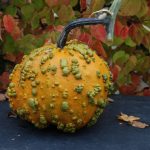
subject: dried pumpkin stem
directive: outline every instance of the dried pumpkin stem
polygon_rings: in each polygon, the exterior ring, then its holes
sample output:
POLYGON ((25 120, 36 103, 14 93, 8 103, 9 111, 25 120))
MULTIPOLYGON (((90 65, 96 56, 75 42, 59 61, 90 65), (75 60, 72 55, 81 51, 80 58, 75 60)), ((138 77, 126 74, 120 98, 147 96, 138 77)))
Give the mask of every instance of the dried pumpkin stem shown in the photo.
POLYGON ((110 41, 112 41, 114 32, 114 28, 116 17, 121 5, 122 0, 114 0, 109 10, 103 10, 99 12, 103 12, 96 18, 84 18, 78 19, 68 24, 64 29, 59 38, 57 42, 57 47, 62 48, 65 46, 67 39, 67 37, 70 31, 75 28, 80 26, 89 25, 93 25, 102 24, 106 26, 107 34, 107 39, 110 41))

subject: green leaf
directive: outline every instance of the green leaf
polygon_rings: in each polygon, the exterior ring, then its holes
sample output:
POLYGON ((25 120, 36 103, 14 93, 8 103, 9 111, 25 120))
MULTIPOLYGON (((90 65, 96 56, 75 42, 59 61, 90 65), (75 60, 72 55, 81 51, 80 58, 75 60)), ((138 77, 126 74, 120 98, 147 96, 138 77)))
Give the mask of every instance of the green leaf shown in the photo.
POLYGON ((132 55, 133 56, 130 56, 127 62, 123 68, 122 69, 119 75, 117 82, 119 86, 123 85, 124 84, 130 83, 131 81, 130 76, 130 72, 135 70, 137 64, 137 60, 136 56, 132 55))
POLYGON ((36 48, 43 46, 44 42, 45 42, 45 38, 44 37, 40 37, 40 38, 34 40, 33 43, 34 44, 36 48))
POLYGON ((146 0, 142 0, 142 2, 140 10, 136 15, 136 16, 140 18, 147 14, 149 7, 148 9, 147 1, 146 0))
POLYGON ((125 41, 125 43, 127 46, 134 47, 136 46, 136 44, 129 36, 125 41))
POLYGON ((90 8, 91 12, 97 11, 101 9, 101 7, 102 9, 105 3, 105 0, 92 0, 91 4, 90 5, 91 7, 90 8))
POLYGON ((13 0, 13 5, 18 6, 18 7, 22 6, 26 3, 25 0, 13 0))
POLYGON ((37 14, 39 17, 40 18, 45 18, 46 19, 46 23, 49 25, 53 24, 55 19, 54 16, 53 12, 50 8, 46 7, 45 7, 41 10, 43 11, 41 11, 37 14))
POLYGON ((126 64, 123 69, 123 71, 126 75, 127 74, 132 71, 133 71, 136 66, 137 62, 137 60, 136 56, 132 55, 133 56, 130 56, 126 64))
POLYGON ((46 21, 48 25, 52 25, 54 22, 54 15, 52 11, 50 9, 46 15, 45 14, 46 21))
POLYGON ((19 50, 24 52, 25 54, 29 54, 31 51, 32 50, 36 48, 36 47, 33 42, 34 42, 35 38, 32 34, 28 34, 26 35, 21 39, 17 41, 16 42, 17 46, 19 50))
POLYGON ((13 53, 16 52, 16 44, 12 37, 11 36, 7 34, 5 38, 5 40, 4 44, 3 49, 5 52, 9 52, 13 53))
POLYGON ((149 71, 150 65, 150 56, 145 56, 139 55, 141 56, 138 56, 136 68, 135 69, 139 72, 143 74, 149 71))
POLYGON ((45 2, 49 7, 53 7, 59 5, 59 0, 45 0, 45 2))
POLYGON ((50 40, 51 38, 52 43, 56 43, 60 34, 60 32, 54 31, 52 31, 50 35, 50 40))
POLYGON ((71 6, 70 5, 68 6, 62 5, 59 10, 58 12, 59 20, 61 24, 65 24, 70 21, 74 19, 74 12, 71 6))
POLYGON ((22 51, 26 54, 28 54, 33 50, 36 48, 38 48, 44 45, 45 40, 48 38, 49 34, 50 33, 46 34, 45 34, 41 36, 38 38, 34 37, 32 34, 28 34, 23 37, 22 39, 17 41, 17 45, 18 49, 22 51))
POLYGON ((122 4, 119 15, 124 16, 133 16, 137 14, 139 12, 140 12, 141 7, 142 3, 143 0, 122 0, 122 4))
POLYGON ((42 0, 32 0, 32 2, 34 6, 35 10, 39 10, 43 8, 44 6, 44 1, 42 0))
POLYGON ((73 7, 77 5, 78 1, 79 0, 70 0, 70 5, 73 7))
POLYGON ((123 50, 119 51, 114 54, 112 59, 114 63, 120 65, 118 66, 123 66, 125 62, 127 62, 129 58, 129 56, 126 52, 125 54, 125 51, 121 51, 123 50))
POLYGON ((118 47, 119 46, 122 44, 123 44, 124 41, 123 40, 121 37, 114 37, 113 44, 113 45, 118 47))
POLYGON ((50 8, 46 7, 45 6, 42 10, 42 12, 41 10, 38 14, 40 18, 46 17, 45 16, 49 11, 50 8))
POLYGON ((34 11, 35 10, 33 5, 31 4, 26 4, 28 5, 24 5, 21 9, 21 11, 25 20, 28 21, 32 18, 34 11))
POLYGON ((121 72, 118 77, 118 78, 117 82, 119 86, 120 86, 131 83, 131 75, 129 74, 124 74, 124 72, 121 72))
POLYGON ((31 21, 31 25, 33 30, 39 27, 40 26, 39 21, 40 23, 40 19, 37 13, 35 14, 34 15, 31 21))
POLYGON ((17 12, 17 8, 11 5, 9 6, 7 6, 5 10, 5 13, 11 15, 11 16, 15 16, 17 12))

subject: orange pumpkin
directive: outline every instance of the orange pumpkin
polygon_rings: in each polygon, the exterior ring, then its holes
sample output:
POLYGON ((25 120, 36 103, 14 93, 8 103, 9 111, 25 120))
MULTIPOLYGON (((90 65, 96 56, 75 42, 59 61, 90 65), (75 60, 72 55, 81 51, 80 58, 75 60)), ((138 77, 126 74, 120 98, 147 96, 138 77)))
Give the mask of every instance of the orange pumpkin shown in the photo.
POLYGON ((57 126, 57 128, 62 130, 65 132, 75 132, 75 130, 80 128, 86 125, 90 126, 96 123, 97 119, 101 114, 107 102, 107 96, 112 88, 112 84, 111 82, 112 78, 107 63, 86 45, 75 40, 68 42, 66 46, 62 49, 56 47, 56 45, 51 44, 37 49, 32 52, 29 56, 25 56, 20 64, 17 65, 10 76, 11 83, 9 85, 7 92, 9 97, 10 105, 13 111, 17 113, 18 116, 34 124, 36 127, 41 128, 47 127, 48 125, 53 124, 57 126))

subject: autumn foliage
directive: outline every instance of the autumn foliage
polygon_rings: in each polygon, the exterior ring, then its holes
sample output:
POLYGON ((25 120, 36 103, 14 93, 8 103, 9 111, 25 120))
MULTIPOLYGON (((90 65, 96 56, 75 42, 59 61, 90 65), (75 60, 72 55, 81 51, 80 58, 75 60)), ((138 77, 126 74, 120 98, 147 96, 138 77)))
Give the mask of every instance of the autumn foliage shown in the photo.
MULTIPOLYGON (((56 43, 58 37, 64 26, 69 22, 78 18, 87 17, 93 12, 98 10, 106 6, 110 6, 111 0, 92 0, 87 2, 86 0, 19 0, 2 0, 0 3, 0 62, 0 90, 4 90, 9 82, 7 74, 10 73, 15 64, 19 62, 24 53, 27 54, 33 49, 42 46, 48 42, 56 43)), ((93 26, 88 26, 75 29, 70 33, 69 39, 78 39, 86 43, 100 55, 109 62, 111 70, 114 76, 114 80, 117 92, 118 88, 121 93, 126 94, 150 95, 150 24, 150 0, 123 0, 122 6, 117 18, 115 26, 114 39, 113 43, 109 43, 106 39, 106 34, 105 27, 101 25, 93 26)))

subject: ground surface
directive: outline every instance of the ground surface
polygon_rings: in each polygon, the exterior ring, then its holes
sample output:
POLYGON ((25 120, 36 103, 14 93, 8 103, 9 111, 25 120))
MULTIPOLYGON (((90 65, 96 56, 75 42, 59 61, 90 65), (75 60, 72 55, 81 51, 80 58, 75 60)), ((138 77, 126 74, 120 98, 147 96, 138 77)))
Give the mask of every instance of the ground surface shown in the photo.
POLYGON ((74 134, 65 134, 54 129, 54 127, 50 127, 44 130, 39 130, 35 128, 31 125, 19 119, 11 118, 7 117, 9 111, 8 102, 4 102, 0 103, 0 150, 61 150, 59 149, 66 150, 150 150, 150 128, 142 129, 135 128, 130 126, 126 124, 120 124, 116 117, 120 112, 122 112, 140 117, 142 121, 146 122, 146 123, 150 124, 150 97, 120 96, 111 96, 115 101, 106 108, 102 116, 99 120, 96 125, 90 128, 85 128, 81 130, 74 134))

